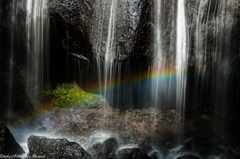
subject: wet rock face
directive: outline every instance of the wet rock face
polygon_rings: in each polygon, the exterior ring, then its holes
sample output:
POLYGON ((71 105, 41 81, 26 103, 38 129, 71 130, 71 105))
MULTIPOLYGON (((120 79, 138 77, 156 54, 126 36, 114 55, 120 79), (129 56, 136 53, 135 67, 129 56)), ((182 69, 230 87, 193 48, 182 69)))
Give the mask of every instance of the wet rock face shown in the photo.
POLYGON ((236 61, 239 60, 239 45, 235 45, 239 42, 239 38, 235 37, 240 33, 238 32, 239 28, 239 13, 238 9, 240 5, 240 0, 232 1, 224 1, 213 0, 209 1, 197 0, 186 0, 186 15, 187 23, 189 27, 188 32, 189 30, 189 65, 195 65, 197 66, 205 64, 210 67, 215 67, 219 65, 219 63, 224 63, 224 60, 229 60, 230 66, 235 67, 240 67, 236 65, 236 61), (202 58, 205 57, 205 59, 202 58))
POLYGON ((33 135, 28 138, 29 157, 30 156, 44 156, 47 158, 77 158, 88 159, 92 159, 92 158, 88 153, 88 152, 83 149, 80 145, 74 142, 70 142, 66 139, 50 139, 45 137, 33 136, 33 135))
MULTIPOLYGON (((56 0, 51 0, 49 4, 49 12, 51 17, 66 28, 65 36, 62 40, 63 47, 74 53, 82 55, 92 61, 94 55, 104 56, 109 48, 111 53, 112 59, 124 60, 130 56, 135 57, 146 57, 147 60, 152 60, 154 53, 154 36, 157 28, 156 24, 156 1, 143 0, 119 1, 105 0, 101 1, 91 0, 70 0, 66 1, 56 0)), ((222 59, 229 55, 231 56, 231 63, 234 68, 240 67, 237 62, 239 59, 239 53, 240 48, 238 44, 240 40, 239 34, 240 17, 239 15, 240 1, 221 1, 213 0, 209 1, 197 0, 186 0, 185 7, 186 7, 187 33, 189 57, 188 62, 189 65, 202 65, 207 64, 211 66, 214 64, 214 50, 220 52, 222 59), (224 53, 229 51, 228 55, 224 53), (205 60, 201 58, 205 56, 205 60)), ((162 53, 168 63, 175 63, 177 31, 177 1, 173 0, 164 0, 161 4, 160 19, 162 53)), ((220 60, 219 63, 224 62, 220 60)))
POLYGON ((14 0, 9 0, 7 1, 1 1, 0 4, 0 26, 7 27, 13 27, 12 19, 13 11, 13 6, 16 7, 18 12, 17 11, 16 21, 19 23, 23 23, 25 22, 26 12, 26 0, 19 0, 14 2, 14 0))
POLYGON ((169 63, 173 63, 175 59, 176 45, 176 31, 177 23, 176 25, 177 9, 177 1, 173 0, 168 0, 161 1, 161 5, 158 11, 157 6, 157 1, 151 0, 153 1, 143 1, 141 10, 139 23, 137 24, 136 33, 134 39, 134 48, 131 55, 135 57, 143 56, 150 60, 154 60, 155 49, 156 45, 154 45, 156 40, 157 30, 160 30, 160 39, 162 55, 165 60, 169 63), (157 19, 159 19, 160 23, 157 27, 157 19), (159 12, 159 15, 157 16, 156 12, 159 12))
POLYGON ((94 0, 70 0, 66 1, 56 0, 51 0, 48 5, 49 7, 49 15, 59 24, 65 27, 65 32, 63 37, 61 37, 62 39, 62 47, 68 50, 68 52, 77 54, 81 55, 91 61, 92 61, 93 55, 92 49, 92 45, 90 42, 90 38, 89 36, 92 24, 92 20, 94 4, 94 0))
POLYGON ((113 2, 112 0, 97 1, 93 0, 71 0, 67 1, 51 0, 49 4, 49 15, 67 29, 66 34, 62 41, 62 47, 66 48, 70 52, 80 54, 86 57, 91 61, 93 54, 101 56, 104 56, 108 49, 111 48, 112 59, 116 59, 121 60, 125 59, 131 55, 135 56, 135 55, 139 56, 143 55, 145 56, 150 53, 149 44, 152 40, 150 40, 151 36, 151 23, 150 25, 151 18, 147 18, 152 15, 151 10, 152 2, 135 0, 129 1, 117 1, 113 2), (140 48, 136 48, 142 40, 146 42, 142 43, 140 48), (141 35, 144 30, 149 39, 144 36, 146 35, 141 35), (138 36, 142 36, 139 40, 138 36), (132 52, 136 52, 133 55, 132 52), (140 41, 136 42, 136 40, 140 41))
MULTIPOLYGON (((92 54, 104 56, 108 50, 111 52, 111 59, 124 60, 130 56, 135 57, 144 57, 148 60, 153 59, 154 47, 154 38, 155 30, 158 29, 155 23, 156 2, 152 0, 151 1, 145 0, 141 1, 137 0, 125 1, 116 1, 106 0, 102 1, 88 0, 71 0, 67 1, 53 0, 49 2, 49 10, 50 16, 67 29, 66 36, 62 39, 63 47, 68 49, 68 51, 83 55, 91 60, 92 54)), ((160 16, 161 21, 162 43, 164 53, 169 61, 173 59, 175 49, 176 32, 177 2, 173 0, 169 1, 163 1, 162 4, 160 16)))
POLYGON ((139 23, 137 24, 136 33, 134 37, 134 41, 133 50, 132 56, 137 57, 141 56, 142 55, 149 58, 151 57, 154 50, 153 47, 154 40, 153 35, 154 34, 153 29, 155 27, 153 23, 154 23, 154 21, 152 17, 154 12, 153 3, 153 1, 143 1, 141 10, 139 23))
POLYGON ((0 123, 0 154, 7 155, 21 155, 25 153, 21 146, 17 143, 13 136, 10 132, 9 130, 4 124, 0 123))
POLYGON ((79 29, 85 33, 87 33, 86 31, 90 28, 92 23, 91 20, 91 19, 93 12, 92 13, 93 8, 94 0, 68 0, 64 1, 58 0, 50 0, 49 5, 49 11, 50 15, 54 17, 54 19, 55 19, 63 25, 69 28, 77 26, 79 27, 79 29))
POLYGON ((95 6, 93 18, 93 26, 91 32, 91 42, 93 45, 93 49, 95 54, 102 56, 109 50, 112 54, 110 58, 113 59, 123 60, 130 56, 134 48, 134 44, 136 37, 136 33, 139 22, 141 18, 142 10, 144 6, 144 1, 133 0, 129 1, 117 1, 105 0, 103 1, 96 1, 95 6))

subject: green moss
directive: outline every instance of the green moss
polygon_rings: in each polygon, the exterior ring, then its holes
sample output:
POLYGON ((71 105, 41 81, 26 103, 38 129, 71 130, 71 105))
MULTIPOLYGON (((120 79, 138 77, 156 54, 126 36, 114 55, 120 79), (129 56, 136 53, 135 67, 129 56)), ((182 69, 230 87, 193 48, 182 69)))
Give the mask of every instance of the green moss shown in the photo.
POLYGON ((150 114, 150 112, 145 110, 143 110, 135 109, 134 112, 139 116, 149 116, 150 114))
POLYGON ((176 117, 175 113, 176 112, 171 110, 167 112, 168 117, 171 118, 175 118, 176 117))
POLYGON ((60 86, 59 86, 55 89, 45 89, 43 92, 44 96, 52 101, 52 104, 55 106, 63 108, 69 107, 74 108, 98 108, 104 106, 107 102, 105 98, 103 96, 85 92, 81 88, 76 85, 72 84, 65 84, 60 86))
POLYGON ((140 112, 140 110, 138 109, 136 109, 134 110, 136 114, 139 114, 140 112))

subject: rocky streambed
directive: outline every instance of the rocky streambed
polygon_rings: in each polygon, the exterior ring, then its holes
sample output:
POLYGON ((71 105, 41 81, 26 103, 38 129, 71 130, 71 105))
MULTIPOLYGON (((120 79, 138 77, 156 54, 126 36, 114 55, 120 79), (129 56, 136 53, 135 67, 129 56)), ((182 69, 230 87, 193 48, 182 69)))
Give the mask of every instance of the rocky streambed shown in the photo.
POLYGON ((123 143, 132 144, 141 144, 147 140, 159 140, 164 141, 166 145, 169 145, 174 135, 177 131, 182 125, 182 120, 180 116, 175 113, 175 110, 170 110, 166 112, 162 112, 158 109, 150 108, 152 109, 142 109, 128 110, 124 112, 121 112, 117 109, 113 109, 110 107, 106 107, 98 109, 71 109, 63 108, 57 109, 49 113, 39 121, 36 123, 40 123, 47 128, 47 131, 59 136, 67 136, 71 138, 76 140, 80 137, 85 136, 87 137, 93 133, 99 132, 112 133, 121 138, 123 143))
MULTIPOLYGON (((58 108, 48 113, 40 119, 34 120, 31 124, 35 126, 35 132, 41 133, 51 138, 65 138, 69 142, 75 142, 80 145, 94 158, 117 158, 122 159, 127 158, 132 159, 141 156, 145 156, 144 158, 169 158, 209 158, 212 156, 222 156, 226 158, 230 158, 234 156, 239 156, 240 150, 238 146, 234 145, 229 145, 229 142, 226 142, 229 137, 226 130, 227 126, 220 122, 221 127, 212 128, 214 123, 210 117, 204 114, 192 120, 187 120, 183 121, 178 113, 174 109, 163 111, 154 108, 144 109, 130 109, 122 113, 120 110, 107 106, 97 109, 84 109, 62 108, 58 108), (110 149, 106 148, 106 143, 109 139, 114 140, 110 149), (178 133, 184 128, 184 134, 178 133)), ((43 147, 47 146, 46 143, 54 144, 49 141, 44 142, 40 140, 46 137, 39 137, 30 137, 31 143, 43 144, 43 147)), ((42 151, 38 152, 34 150, 28 154, 44 154, 42 151)), ((33 147, 30 145, 29 150, 33 147)), ((68 145, 64 140, 64 144, 68 145)), ((43 152, 48 153, 44 150, 43 152)), ((75 145, 74 147, 79 147, 75 145)))
POLYGON ((231 128, 228 132, 228 124, 213 119, 205 114, 187 119, 183 120, 180 115, 174 109, 163 111, 155 108, 143 109, 130 109, 123 112, 108 106, 90 109, 57 108, 48 112, 40 118, 32 120, 17 139, 26 152, 25 156, 21 156, 24 152, 18 144, 11 142, 16 140, 8 141, 9 132, 4 125, 1 128, 1 132, 8 132, 2 134, 1 138, 3 142, 0 143, 1 152, 4 156, 11 155, 16 155, 8 152, 13 152, 14 147, 17 147, 21 152, 18 157, 27 158, 71 158, 94 159, 190 159, 211 159, 213 158, 236 159, 240 157, 240 149, 238 137, 231 128))

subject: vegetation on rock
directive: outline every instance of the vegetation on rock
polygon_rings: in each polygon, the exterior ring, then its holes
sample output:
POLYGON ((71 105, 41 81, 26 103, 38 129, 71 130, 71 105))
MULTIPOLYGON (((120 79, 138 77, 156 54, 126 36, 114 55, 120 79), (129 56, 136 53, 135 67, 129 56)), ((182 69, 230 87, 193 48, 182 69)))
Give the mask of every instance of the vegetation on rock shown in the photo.
POLYGON ((79 87, 75 84, 65 84, 58 86, 54 89, 49 88, 44 90, 43 93, 45 97, 46 98, 51 100, 52 105, 62 108, 83 108, 88 109, 95 108, 99 108, 107 104, 107 102, 105 98, 103 96, 85 92, 79 87))
POLYGON ((149 116, 150 114, 150 112, 146 110, 135 109, 134 112, 135 110, 136 115, 141 116, 149 116))

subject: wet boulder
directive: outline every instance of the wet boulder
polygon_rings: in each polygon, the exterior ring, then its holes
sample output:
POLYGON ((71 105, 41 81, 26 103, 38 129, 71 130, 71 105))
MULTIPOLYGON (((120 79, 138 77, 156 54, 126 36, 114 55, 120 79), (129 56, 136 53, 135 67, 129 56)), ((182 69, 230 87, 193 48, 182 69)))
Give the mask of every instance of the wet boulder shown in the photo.
POLYGON ((13 136, 10 131, 4 124, 0 123, 0 154, 7 155, 21 155, 25 153, 25 152, 19 144, 18 144, 13 136))
POLYGON ((112 137, 106 140, 102 143, 101 142, 97 142, 93 144, 87 149, 89 153, 94 157, 92 158, 103 159, 115 159, 116 157, 115 151, 116 151, 119 145, 116 139, 117 138, 112 137))
POLYGON ((147 154, 143 152, 138 148, 124 148, 126 149, 122 149, 117 152, 117 159, 151 159, 147 154))
POLYGON ((205 158, 211 155, 215 152, 214 156, 215 155, 220 155, 225 152, 221 150, 222 151, 217 150, 219 149, 219 145, 222 145, 223 143, 223 142, 220 137, 217 136, 213 134, 207 133, 202 133, 204 134, 200 134, 194 137, 190 140, 185 143, 183 149, 185 151, 196 153, 198 153, 201 157, 205 158))
POLYGON ((188 155, 184 155, 180 157, 177 158, 179 159, 199 159, 201 158, 197 156, 192 154, 186 154, 188 155))
POLYGON ((92 159, 91 155, 85 150, 77 143, 73 142, 70 142, 66 139, 55 139, 45 138, 47 137, 33 136, 33 135, 28 138, 29 157, 30 156, 44 156, 47 158, 75 158, 88 159, 92 159))
POLYGON ((90 146, 87 150, 95 159, 97 157, 98 153, 101 149, 102 147, 102 143, 94 143, 94 144, 90 146))

